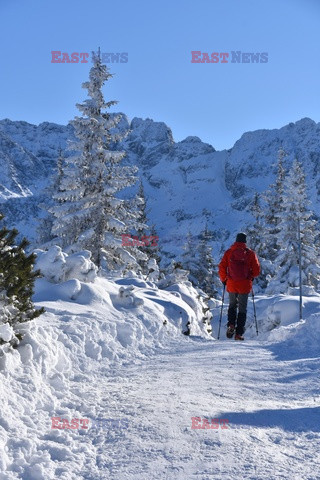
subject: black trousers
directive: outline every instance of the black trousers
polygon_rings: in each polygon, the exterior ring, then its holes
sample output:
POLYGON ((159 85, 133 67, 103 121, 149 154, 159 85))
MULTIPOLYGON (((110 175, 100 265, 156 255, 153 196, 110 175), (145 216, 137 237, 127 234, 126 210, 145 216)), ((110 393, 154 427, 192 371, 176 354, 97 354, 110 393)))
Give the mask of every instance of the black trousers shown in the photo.
POLYGON ((229 299, 228 320, 228 324, 236 325, 236 334, 242 335, 244 333, 244 329, 246 320, 248 297, 249 294, 245 294, 229 293, 229 299))

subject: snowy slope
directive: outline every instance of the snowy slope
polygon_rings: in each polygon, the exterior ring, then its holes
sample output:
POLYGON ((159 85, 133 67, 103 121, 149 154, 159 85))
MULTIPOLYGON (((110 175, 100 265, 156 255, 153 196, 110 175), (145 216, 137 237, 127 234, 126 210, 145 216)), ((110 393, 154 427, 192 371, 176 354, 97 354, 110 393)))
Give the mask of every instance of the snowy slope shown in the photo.
POLYGON ((2 388, 0 403, 0 480, 98 480, 214 479, 225 480, 243 479, 260 480, 281 479, 318 480, 320 467, 320 392, 318 375, 320 364, 320 297, 304 298, 305 321, 297 322, 297 297, 257 297, 259 327, 263 333, 257 339, 252 328, 252 304, 249 308, 247 341, 236 343, 225 338, 225 314, 223 320, 221 341, 215 340, 218 325, 219 305, 214 310, 214 337, 209 337, 203 332, 199 316, 194 308, 195 298, 193 290, 181 285, 173 294, 137 279, 115 280, 99 278, 93 283, 85 283, 74 280, 55 285, 38 279, 35 299, 38 306, 45 305, 47 312, 37 320, 21 326, 26 336, 18 349, 0 358, 0 373, 2 388), (132 285, 134 297, 144 301, 138 305, 119 297, 119 288, 132 285), (217 418, 219 428, 192 429, 193 416, 196 427, 217 418), (181 334, 182 327, 188 318, 192 323, 194 335, 187 337, 181 334), (52 426, 70 426, 72 419, 78 419, 78 429, 52 428, 52 426), (268 327, 280 315, 280 326, 267 333, 268 327))
MULTIPOLYGON (((245 209, 256 191, 263 191, 273 181, 278 151, 281 145, 289 154, 286 160, 288 166, 296 155, 302 162, 306 170, 313 209, 320 215, 319 202, 320 180, 320 125, 307 118, 278 129, 247 132, 237 141, 232 149, 219 152, 196 137, 188 137, 180 142, 175 142, 170 128, 164 123, 134 118, 131 122, 124 116, 120 126, 121 131, 129 127, 131 131, 122 144, 128 155, 127 161, 138 165, 148 199, 150 223, 155 224, 162 246, 169 256, 180 254, 188 229, 198 235, 207 220, 210 229, 214 231, 215 251, 218 255, 222 244, 229 245, 236 231, 241 230, 250 217, 245 209)), ((58 125, 46 122, 37 126, 22 122, 13 122, 7 119, 0 121, 0 133, 5 137, 0 146, 0 182, 2 189, 0 196, 5 203, 2 208, 8 216, 8 224, 14 224, 33 241, 38 221, 37 217, 43 214, 38 204, 48 201, 44 188, 53 173, 60 146, 64 151, 68 139, 72 138, 72 127, 58 125), (13 158, 18 158, 18 165, 23 160, 23 168, 16 175, 13 158), (21 197, 8 199, 9 195, 21 197)))
POLYGON ((41 161, 31 153, 14 141, 7 135, 0 131, 0 155, 1 175, 0 180, 1 184, 1 198, 6 199, 12 197, 23 197, 31 194, 30 190, 36 183, 36 179, 40 180, 45 175, 44 167, 41 161))
POLYGON ((291 123, 280 129, 266 130, 260 130, 245 133, 235 144, 230 153, 226 166, 226 180, 227 186, 237 200, 236 208, 241 209, 255 191, 264 191, 273 180, 274 170, 273 166, 277 157, 277 151, 282 147, 287 153, 285 165, 289 166, 295 158, 302 162, 307 174, 307 178, 314 202, 314 207, 319 215, 319 206, 316 205, 320 190, 319 173, 320 147, 319 143, 320 135, 320 125, 308 118, 304 118, 295 123, 291 123))

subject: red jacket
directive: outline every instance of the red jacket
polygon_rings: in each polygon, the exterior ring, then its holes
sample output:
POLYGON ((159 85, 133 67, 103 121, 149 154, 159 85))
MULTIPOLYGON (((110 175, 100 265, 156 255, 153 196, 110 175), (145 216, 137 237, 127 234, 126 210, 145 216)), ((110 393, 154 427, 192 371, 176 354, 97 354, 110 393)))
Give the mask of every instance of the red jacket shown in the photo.
POLYGON ((228 276, 228 268, 231 254, 233 250, 241 248, 247 249, 246 244, 241 242, 235 242, 225 253, 219 265, 219 276, 221 281, 223 282, 227 281, 227 291, 231 293, 247 294, 251 292, 252 286, 252 279, 256 277, 260 274, 260 265, 257 257, 254 251, 249 249, 249 278, 242 280, 234 280, 228 276))

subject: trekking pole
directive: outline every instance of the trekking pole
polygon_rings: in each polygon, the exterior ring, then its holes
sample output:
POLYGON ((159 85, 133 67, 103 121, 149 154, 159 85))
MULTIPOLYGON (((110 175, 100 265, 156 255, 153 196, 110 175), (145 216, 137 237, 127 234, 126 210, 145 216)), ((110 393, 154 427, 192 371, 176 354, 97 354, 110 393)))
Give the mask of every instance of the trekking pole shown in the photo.
POLYGON ((221 338, 220 337, 220 332, 222 317, 223 311, 224 299, 226 284, 224 283, 223 293, 222 300, 221 310, 219 324, 218 335, 217 339, 221 338))
POLYGON ((254 314, 255 322, 257 337, 258 335, 258 326, 257 322, 256 309, 254 299, 254 294, 253 287, 251 291, 252 295, 253 304, 254 314))

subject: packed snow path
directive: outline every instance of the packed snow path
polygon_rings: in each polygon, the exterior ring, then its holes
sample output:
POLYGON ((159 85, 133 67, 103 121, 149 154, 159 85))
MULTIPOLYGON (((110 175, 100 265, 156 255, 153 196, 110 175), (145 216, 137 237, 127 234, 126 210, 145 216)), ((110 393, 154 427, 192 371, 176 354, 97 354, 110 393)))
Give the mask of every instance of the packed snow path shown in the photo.
MULTIPOLYGON (((122 420, 125 424, 84 431, 59 430, 57 439, 59 448, 63 442, 68 450, 70 435, 78 446, 71 456, 77 455, 77 465, 70 469, 68 453, 64 459, 57 452, 60 468, 55 471, 56 478, 68 478, 130 480, 216 479, 231 480, 248 479, 253 480, 268 479, 313 480, 320 479, 320 456, 319 359, 282 360, 271 350, 273 346, 253 341, 240 342, 228 341, 208 341, 201 339, 186 338, 182 343, 172 345, 170 350, 159 352, 154 356, 110 370, 96 372, 96 381, 84 383, 80 392, 78 382, 75 393, 80 398, 82 416, 86 410, 90 418, 122 420), (191 429, 192 417, 228 419, 228 429, 191 429)), ((55 435, 46 437, 54 441, 55 435)))

